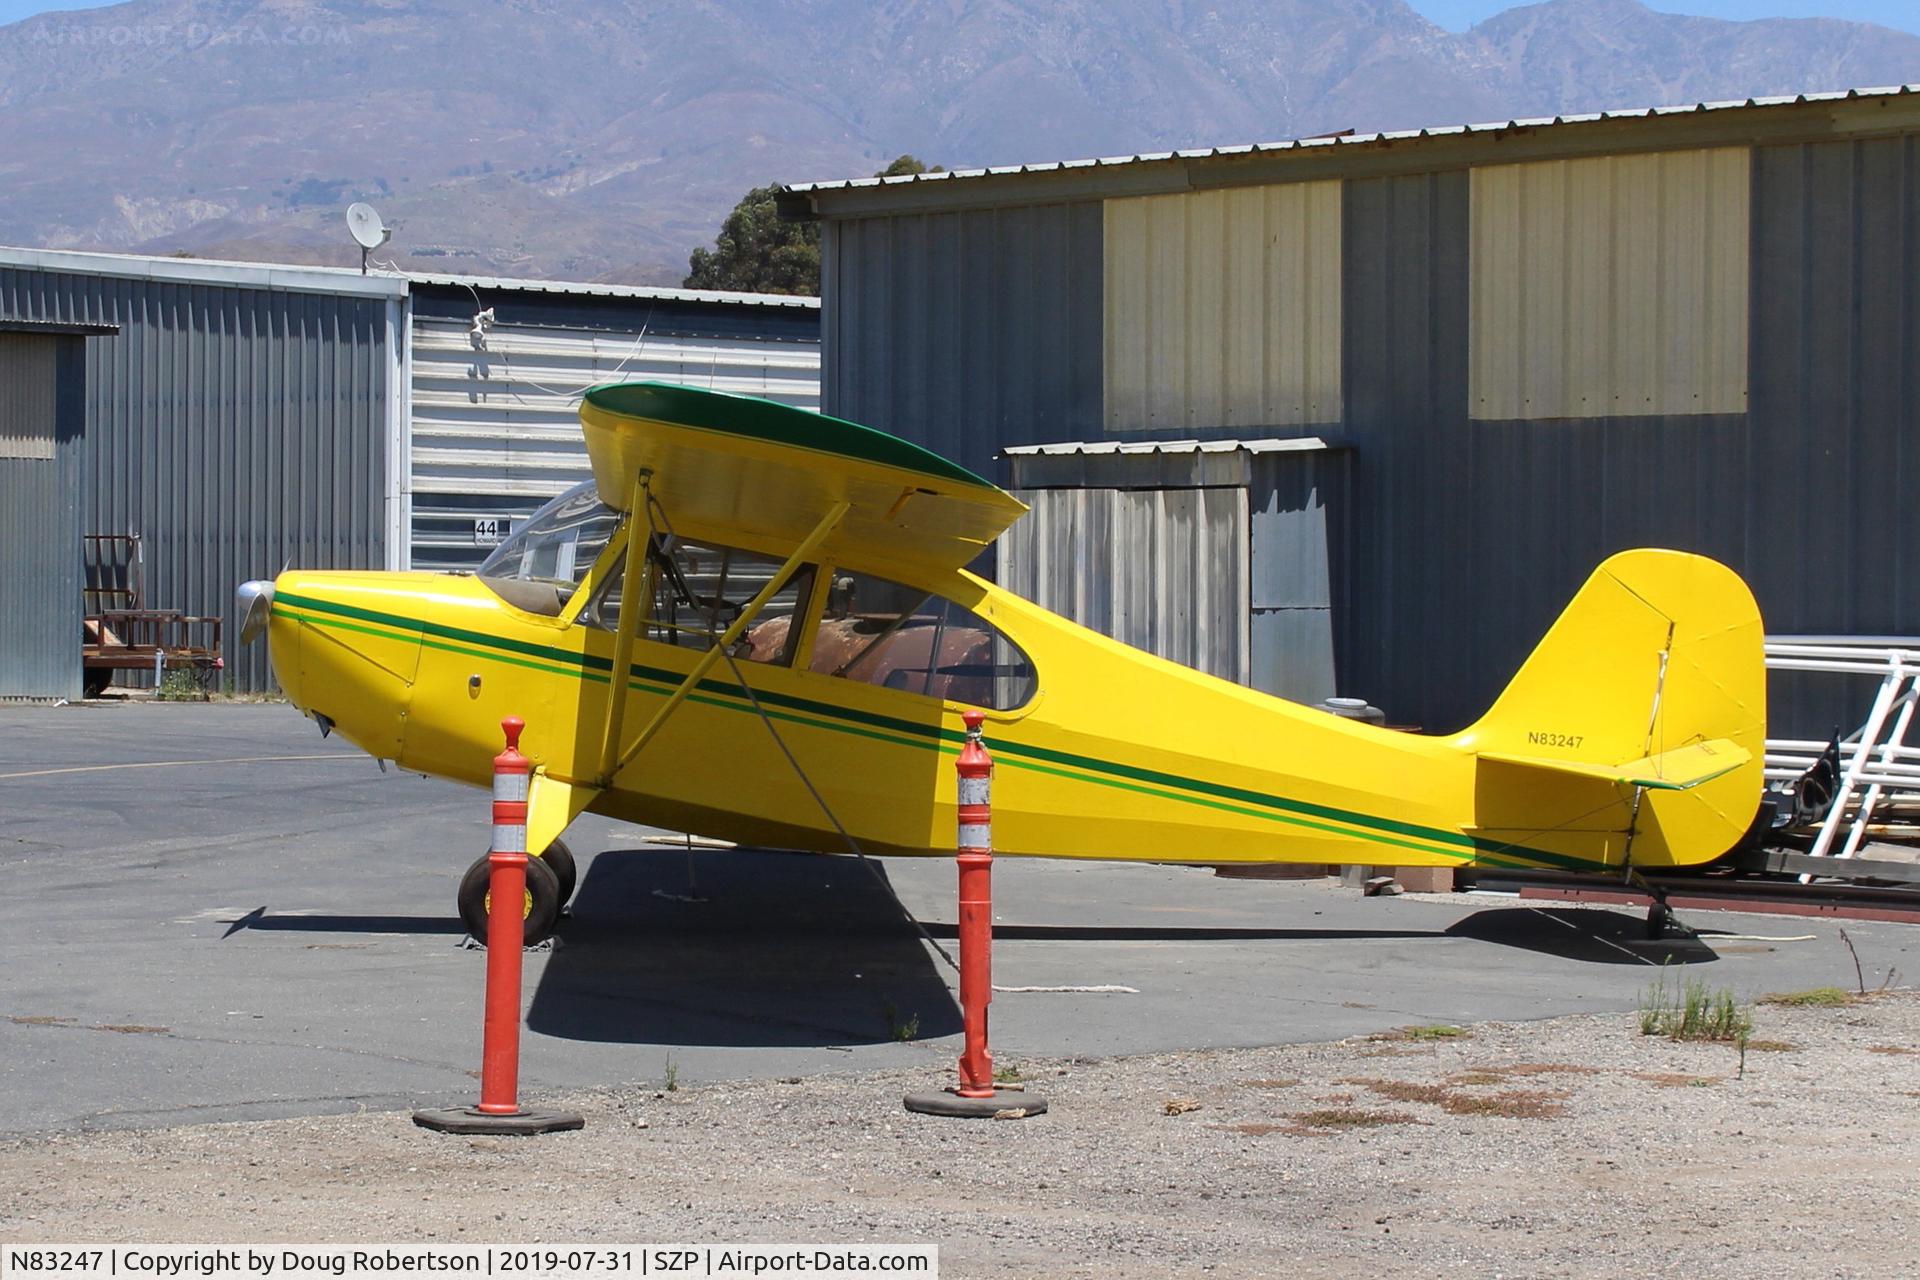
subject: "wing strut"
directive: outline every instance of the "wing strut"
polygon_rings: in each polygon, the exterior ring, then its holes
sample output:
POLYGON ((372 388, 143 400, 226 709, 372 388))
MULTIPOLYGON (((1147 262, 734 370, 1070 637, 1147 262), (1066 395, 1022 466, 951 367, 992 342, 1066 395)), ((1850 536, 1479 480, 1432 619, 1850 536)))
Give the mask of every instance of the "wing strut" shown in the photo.
POLYGON ((643 468, 635 474, 628 509, 628 537, 622 569, 622 604, 617 623, 608 706, 597 778, 600 786, 609 786, 617 767, 631 668, 631 655, 646 597, 638 571, 646 566, 647 543, 642 536, 639 514, 645 510, 646 491, 652 472, 643 468))
MULTIPOLYGON (((850 509, 851 503, 840 501, 835 503, 756 595, 708 649, 635 739, 620 755, 608 774, 609 778, 627 765, 661 729, 672 713, 736 642, 761 611, 786 584, 789 577, 834 531, 850 509)), ((622 624, 629 611, 629 603, 623 600, 622 624)), ((632 556, 632 542, 627 555, 632 556)))

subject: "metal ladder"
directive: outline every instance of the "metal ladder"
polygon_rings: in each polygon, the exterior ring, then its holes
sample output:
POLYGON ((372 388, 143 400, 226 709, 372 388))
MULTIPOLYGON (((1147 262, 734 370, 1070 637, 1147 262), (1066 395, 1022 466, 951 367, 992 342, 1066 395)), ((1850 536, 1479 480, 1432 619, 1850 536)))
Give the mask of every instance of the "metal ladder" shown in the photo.
MULTIPOLYGON (((1920 695, 1920 645, 1904 639, 1825 637, 1777 637, 1764 644, 1768 670, 1819 672, 1878 678, 1878 687, 1864 722, 1841 742, 1842 767, 1809 855, 1845 859, 1857 856, 1874 824, 1874 815, 1886 805, 1920 808, 1920 747, 1907 745, 1920 695)), ((1765 777, 1769 783, 1798 781, 1816 766, 1831 744, 1814 740, 1768 739, 1765 744, 1765 777)), ((1803 873, 1800 882, 1812 882, 1813 873, 1803 873)))

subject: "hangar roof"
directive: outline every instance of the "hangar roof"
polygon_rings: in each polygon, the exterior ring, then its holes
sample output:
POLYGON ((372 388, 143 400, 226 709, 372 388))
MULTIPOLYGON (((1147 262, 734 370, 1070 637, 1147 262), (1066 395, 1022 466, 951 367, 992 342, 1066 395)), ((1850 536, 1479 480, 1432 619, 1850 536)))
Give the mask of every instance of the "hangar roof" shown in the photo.
POLYGON ((786 217, 857 216, 909 208, 1025 203, 1063 198, 1160 193, 1214 186, 1452 168, 1465 164, 1729 143, 1812 140, 1913 128, 1920 124, 1920 83, 1896 86, 1629 109, 1374 133, 1345 133, 1269 142, 882 177, 865 177, 789 185, 780 192, 781 213, 786 217))
POLYGON ((811 297, 450 274, 373 270, 363 275, 358 269, 180 257, 0 246, 0 266, 80 274, 320 293, 405 297, 414 285, 444 286, 545 295, 738 306, 764 306, 800 311, 819 309, 819 299, 811 297))

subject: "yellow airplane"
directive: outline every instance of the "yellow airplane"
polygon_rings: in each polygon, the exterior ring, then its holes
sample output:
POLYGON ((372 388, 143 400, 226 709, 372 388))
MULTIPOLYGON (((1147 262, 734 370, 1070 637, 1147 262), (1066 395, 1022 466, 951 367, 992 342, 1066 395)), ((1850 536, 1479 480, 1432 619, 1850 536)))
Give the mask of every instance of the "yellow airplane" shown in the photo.
MULTIPOLYGON (((528 938, 546 935, 571 889, 572 861, 557 837, 581 811, 758 846, 903 855, 952 852, 962 710, 980 708, 998 768, 993 831, 997 854, 1187 863, 1364 863, 1634 871, 1711 862, 1747 832, 1761 794, 1764 687, 1761 617, 1744 582, 1712 559, 1665 550, 1626 550, 1600 564, 1485 717, 1449 737, 1396 732, 1253 691, 1119 644, 1015 596, 963 568, 1026 510, 1016 498, 952 463, 881 431, 762 400, 643 381, 592 388, 580 410, 594 478, 556 498, 496 549, 476 573, 292 571, 241 587, 244 638, 266 631, 279 684, 301 711, 373 755, 419 772, 486 786, 504 715, 526 720, 522 749, 535 763, 529 826, 528 938)), ((465 879, 458 901, 469 926, 484 931, 485 858, 465 879)))

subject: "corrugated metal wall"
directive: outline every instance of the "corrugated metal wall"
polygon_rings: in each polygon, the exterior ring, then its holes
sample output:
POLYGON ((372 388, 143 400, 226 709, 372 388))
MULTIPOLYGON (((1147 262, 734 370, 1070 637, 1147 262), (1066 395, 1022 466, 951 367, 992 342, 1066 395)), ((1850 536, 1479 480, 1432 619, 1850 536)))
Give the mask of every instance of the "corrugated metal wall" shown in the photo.
POLYGON ((1248 642, 1248 496, 1245 487, 1164 489, 1068 488, 1015 491, 1033 508, 1001 540, 1001 579, 1011 590, 1087 627, 1144 650, 1230 680, 1246 683, 1250 673, 1248 642))
POLYGON ((509 529, 563 489, 590 476, 577 414, 581 392, 599 382, 617 379, 655 379, 768 398, 810 409, 818 409, 820 354, 818 340, 723 338, 668 331, 604 331, 572 326, 499 323, 476 339, 469 319, 416 313, 412 325, 411 566, 432 569, 472 568, 509 529))
POLYGON ((146 537, 147 606, 224 616, 228 672, 240 690, 265 688, 270 675, 264 645, 240 646, 231 597, 238 581, 275 575, 286 564, 317 568, 378 568, 384 563, 383 510, 389 390, 385 299, 0 267, 0 318, 119 325, 118 335, 87 339, 85 529, 100 532, 138 531, 146 537))
POLYGON ((83 688, 80 655, 82 618, 80 521, 82 446, 81 424, 83 360, 82 338, 0 332, 0 699, 79 699, 83 688))
POLYGON ((1314 704, 1338 693, 1334 619, 1346 600, 1348 483, 1349 453, 1343 449, 1261 452, 1252 456, 1249 480, 1249 678, 1251 686, 1299 702, 1314 704))
POLYGON ((1005 478, 996 453, 1003 445, 1098 438, 1102 431, 1102 213, 1099 201, 872 218, 826 223, 823 229, 823 406, 827 412, 912 439, 988 478, 1005 478))
POLYGON ((1749 148, 1715 149, 1478 167, 1471 171, 1472 260, 1470 405, 1476 419, 1509 420, 1741 413, 1747 408, 1749 148))
MULTIPOLYGON (((1773 633, 1920 634, 1920 284, 1920 145, 1912 136, 1757 148, 1748 159, 1746 412, 1645 413, 1681 402, 1636 377, 1644 403, 1550 419, 1476 421, 1470 389, 1474 234, 1469 170, 1347 179, 1342 202, 1342 425, 1316 432, 1351 446, 1352 519, 1343 542, 1351 594, 1337 627, 1341 692, 1370 697, 1397 720, 1443 731, 1482 712, 1594 566, 1611 551, 1649 544, 1713 554, 1747 576, 1773 633)), ((1097 206, 1078 204, 850 219, 826 223, 827 407, 983 466, 996 446, 1102 438, 1104 373, 1084 322, 1103 316, 1097 274, 1067 263, 1099 259, 1097 206), (1047 348, 983 340, 960 352, 968 333, 1029 332, 1044 317, 1047 348)), ((1860 714, 1853 698, 1810 683, 1775 682, 1773 729, 1793 737, 1821 733, 1860 714)), ((1690 226, 1715 225, 1703 204, 1693 205, 1690 226)), ((1707 382, 1734 387, 1727 362, 1707 382)), ((1197 427, 1177 434, 1207 437, 1232 431, 1197 427)))
POLYGON ((1246 428, 1336 422, 1341 418, 1340 309, 1341 183, 1331 180, 1105 201, 1104 419, 1109 433, 1183 434, 1197 428, 1246 428))
MULTIPOLYGON (((1920 635, 1920 386, 1920 138, 1910 137, 1761 148, 1755 151, 1753 253, 1754 292, 1751 409, 1744 453, 1728 449, 1754 498, 1742 564, 1774 632, 1920 635)), ((1775 725, 1800 737, 1826 733, 1842 718, 1819 683, 1774 679, 1775 725)), ((1857 687, 1845 703, 1855 724, 1864 708, 1857 687)))

